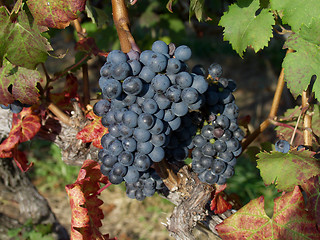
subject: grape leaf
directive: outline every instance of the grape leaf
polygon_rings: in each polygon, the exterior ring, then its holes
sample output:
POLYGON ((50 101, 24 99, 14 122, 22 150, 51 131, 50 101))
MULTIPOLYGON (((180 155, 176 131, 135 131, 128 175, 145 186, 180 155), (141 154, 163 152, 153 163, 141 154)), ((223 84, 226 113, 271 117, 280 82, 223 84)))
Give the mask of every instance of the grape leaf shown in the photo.
POLYGON ((24 152, 18 150, 18 146, 16 145, 13 150, 13 158, 15 161, 20 170, 24 172, 28 171, 33 165, 34 164, 33 162, 29 163, 28 164, 28 160, 24 152))
POLYGON ((83 39, 82 39, 77 42, 75 48, 78 51, 82 51, 87 53, 94 54, 96 57, 98 54, 102 54, 102 52, 97 46, 94 38, 90 37, 88 37, 83 39))
POLYGON ((86 160, 83 164, 79 172, 78 177, 75 183, 67 185, 65 188, 69 197, 72 214, 71 227, 71 239, 75 239, 79 240, 86 239, 109 239, 108 235, 104 235, 100 233, 99 229, 102 225, 101 221, 104 217, 102 210, 98 207, 104 203, 97 196, 100 189, 100 183, 107 184, 108 187, 110 184, 107 177, 103 175, 100 171, 100 167, 97 161, 90 160, 86 160))
POLYGON ((189 13, 189 20, 194 14, 199 22, 202 20, 203 20, 204 2, 204 0, 190 0, 189 13))
POLYGON ((300 1, 302 0, 270 0, 270 4, 272 9, 274 10, 281 11, 283 16, 282 17, 282 21, 287 24, 289 24, 294 32, 298 32, 302 24, 309 25, 313 19, 309 16, 320 16, 320 1, 316 0, 300 1))
POLYGON ((241 239, 319 239, 319 235, 320 233, 316 227, 315 219, 305 210, 305 206, 303 196, 298 186, 296 186, 293 191, 285 194, 279 197, 274 200, 274 213, 271 219, 266 215, 264 208, 264 197, 262 196, 251 201, 237 212, 225 220, 220 224, 216 226, 216 229, 223 240, 230 239, 234 240, 241 239))
MULTIPOLYGON (((312 76, 316 75, 320 78, 320 72, 319 68, 320 60, 320 46, 319 48, 320 41, 316 44, 315 44, 304 39, 304 37, 309 37, 309 34, 316 33, 320 31, 320 27, 319 25, 312 29, 308 28, 310 32, 306 33, 307 29, 304 28, 303 35, 297 34, 293 34, 289 37, 285 43, 284 48, 290 48, 296 50, 296 52, 287 54, 283 62, 284 72, 285 79, 292 94, 296 97, 301 94, 303 90, 306 90, 310 82, 312 76)), ((320 99, 320 82, 317 78, 313 86, 313 90, 317 99, 320 99)))
POLYGON ((8 45, 5 56, 12 64, 24 67, 31 69, 34 69, 38 63, 45 62, 48 55, 48 51, 51 51, 52 49, 47 39, 40 34, 44 31, 35 24, 29 23, 28 17, 24 11, 20 11, 17 18, 15 22, 7 26, 7 31, 10 30, 8 40, 4 43, 8 45))
POLYGON ((104 127, 101 123, 101 117, 96 116, 93 112, 94 111, 90 111, 87 115, 87 119, 89 119, 93 121, 87 125, 79 132, 78 133, 76 137, 77 139, 81 139, 84 143, 92 142, 94 146, 102 149, 101 142, 101 140, 102 136, 108 133, 108 129, 104 127))
POLYGON ((72 74, 67 74, 66 79, 65 85, 63 89, 65 89, 60 93, 51 93, 50 96, 50 100, 61 109, 64 110, 68 111, 73 110, 73 108, 71 104, 71 99, 78 98, 79 98, 78 93, 78 81, 76 77, 72 74))
POLYGON ((14 66, 6 60, 3 65, 0 69, 0 103, 6 105, 10 104, 16 99, 23 103, 28 104, 33 104, 37 102, 39 95, 37 87, 36 89, 37 82, 39 82, 41 78, 39 71, 27 69, 22 67, 14 66))
POLYGON ((265 184, 268 185, 275 183, 276 188, 281 191, 292 191, 295 185, 301 185, 303 181, 320 174, 320 161, 314 158, 313 157, 314 153, 309 151, 300 151, 292 150, 288 153, 283 153, 274 151, 270 153, 264 152, 257 154, 258 159, 257 162, 257 166, 260 170, 261 175, 265 184))
POLYGON ((227 186, 226 184, 222 185, 216 185, 216 189, 214 193, 214 196, 210 204, 210 208, 212 212, 213 210, 215 214, 221 214, 228 210, 232 208, 232 205, 223 198, 225 195, 223 191, 227 186))
POLYGON ((248 46, 252 47, 256 52, 268 45, 269 40, 272 36, 272 26, 274 23, 274 19, 272 14, 269 10, 265 9, 261 10, 260 14, 256 15, 256 13, 259 9, 259 0, 253 0, 251 4, 247 6, 247 1, 239 1, 238 3, 230 5, 228 12, 224 13, 218 25, 224 27, 224 39, 230 42, 234 50, 242 57, 244 52, 248 46))
MULTIPOLYGON (((281 135, 287 140, 291 139, 297 119, 301 111, 297 105, 296 107, 292 109, 288 109, 285 113, 283 118, 288 120, 284 123, 288 125, 284 126, 278 126, 274 129, 277 131, 277 135, 281 135), (291 126, 291 128, 288 127, 291 126)), ((314 105, 314 108, 312 118, 312 122, 311 124, 313 133, 318 136, 320 136, 320 106, 318 105, 314 105)), ((296 146, 303 145, 304 143, 303 132, 299 129, 303 129, 303 123, 300 119, 298 126, 298 129, 296 133, 294 138, 293 145, 296 146)))
POLYGON ((40 119, 37 115, 33 113, 31 108, 25 108, 18 114, 13 114, 12 127, 8 137, 0 144, 0 158, 14 157, 15 161, 19 163, 18 165, 21 170, 24 171, 28 170, 29 167, 26 163, 26 159, 20 154, 16 148, 19 143, 23 142, 28 141, 34 137, 39 131, 41 126, 40 119))
POLYGON ((104 10, 97 8, 91 5, 89 1, 88 0, 85 7, 87 15, 92 21, 92 22, 96 24, 98 28, 104 27, 102 26, 109 21, 109 18, 107 14, 104 10))
POLYGON ((306 193, 308 198, 306 206, 308 210, 315 218, 319 230, 320 224, 320 175, 313 177, 304 182, 301 186, 306 193))
POLYGON ((59 0, 27 0, 27 4, 35 20, 39 25, 46 26, 52 28, 65 29, 70 23, 70 21, 77 19, 77 14, 85 9, 86 0, 69 1, 59 0))
POLYGON ((9 18, 9 13, 5 7, 1 6, 0 9, 0 43, 1 41, 0 48, 0 63, 2 63, 2 60, 4 56, 7 51, 9 44, 9 38, 11 30, 13 26, 9 18))

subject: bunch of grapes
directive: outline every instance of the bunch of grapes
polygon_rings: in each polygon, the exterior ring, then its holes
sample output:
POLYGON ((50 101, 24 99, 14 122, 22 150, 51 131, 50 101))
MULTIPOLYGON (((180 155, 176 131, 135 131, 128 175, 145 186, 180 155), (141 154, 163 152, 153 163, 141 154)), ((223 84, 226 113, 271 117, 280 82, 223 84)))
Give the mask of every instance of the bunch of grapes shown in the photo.
MULTIPOLYGON (((102 137, 101 142, 103 148, 99 153, 99 159, 102 163, 101 168, 102 173, 108 177, 111 183, 118 184, 125 180, 127 188, 127 195, 131 198, 142 200, 147 196, 151 196, 165 185, 152 167, 153 163, 158 163, 165 158, 171 161, 184 161, 188 156, 190 150, 197 151, 201 150, 202 158, 207 154, 196 140, 198 136, 194 137, 198 129, 203 123, 205 119, 217 117, 218 123, 212 126, 221 129, 219 139, 229 146, 231 142, 237 140, 238 145, 227 148, 233 157, 239 155, 239 140, 242 135, 237 127, 236 120, 238 108, 234 104, 234 99, 231 93, 235 88, 235 82, 221 79, 218 73, 214 76, 212 67, 209 72, 213 81, 206 81, 204 69, 198 66, 193 68, 192 73, 188 73, 188 67, 185 62, 191 58, 191 49, 184 45, 177 47, 173 44, 168 45, 162 41, 155 41, 152 46, 152 50, 147 50, 140 53, 132 50, 126 54, 118 50, 110 51, 106 62, 101 69, 99 83, 103 99, 96 103, 93 109, 95 114, 102 117, 101 121, 103 125, 108 128, 109 133, 102 137), (228 118, 228 126, 221 126, 221 116, 225 117, 222 121, 228 118), (216 99, 210 95, 217 94, 216 99), (201 113, 206 111, 206 115, 201 113)), ((200 173, 211 171, 214 167, 205 168, 201 166, 194 170, 200 173)), ((223 160, 235 164, 235 159, 227 159, 220 154, 215 157, 223 160)), ((209 144, 212 139, 205 138, 209 144)), ((199 156, 195 157, 195 161, 199 160, 199 156)))
POLYGON ((200 133, 193 138, 193 143, 195 147, 192 152, 192 167, 193 171, 199 174, 199 179, 203 182, 210 184, 225 184, 226 180, 234 175, 234 166, 236 163, 236 157, 240 155, 242 150, 240 142, 244 137, 244 133, 239 127, 237 123, 237 118, 240 111, 234 101, 234 97, 232 93, 236 88, 234 81, 230 79, 222 78, 222 67, 218 64, 215 63, 210 65, 208 70, 210 79, 213 80, 205 95, 206 99, 206 108, 207 112, 205 125, 201 129, 200 133))

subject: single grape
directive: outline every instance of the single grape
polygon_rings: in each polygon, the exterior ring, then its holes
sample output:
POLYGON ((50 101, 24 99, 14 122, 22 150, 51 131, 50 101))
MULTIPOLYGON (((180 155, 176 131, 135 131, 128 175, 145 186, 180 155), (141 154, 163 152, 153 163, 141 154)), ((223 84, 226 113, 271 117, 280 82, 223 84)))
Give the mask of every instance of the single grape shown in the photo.
POLYGON ((162 74, 158 74, 152 79, 151 84, 151 85, 155 91, 165 92, 168 88, 170 85, 170 81, 168 77, 166 75, 162 74))
POLYGON ((125 182, 128 183, 134 183, 138 182, 140 175, 139 171, 136 170, 133 166, 129 166, 126 174, 124 177, 125 182))
POLYGON ((205 76, 197 75, 193 74, 193 81, 191 87, 196 89, 200 94, 204 94, 207 90, 209 85, 208 84, 208 83, 204 77, 205 76))
POLYGON ((192 85, 193 81, 192 76, 187 72, 181 72, 176 75, 175 80, 176 84, 177 84, 183 89, 187 87, 190 87, 192 85))
POLYGON ((135 139, 131 138, 126 138, 122 140, 122 145, 124 150, 129 152, 133 152, 136 151, 137 147, 137 143, 135 139))
POLYGON ((131 152, 127 151, 124 151, 120 153, 118 157, 118 162, 125 166, 129 166, 132 165, 134 158, 133 154, 131 152))
POLYGON ((153 150, 154 146, 150 141, 146 141, 148 142, 138 142, 137 145, 137 151, 142 154, 148 154, 153 150))
POLYGON ((154 147, 153 149, 148 155, 153 162, 160 162, 165 156, 165 152, 163 148, 161 147, 154 147))
POLYGON ((136 155, 134 160, 133 165, 136 169, 137 170, 140 172, 142 172, 148 170, 151 165, 151 163, 150 159, 147 155, 143 154, 140 154, 136 155))
POLYGON ((139 78, 130 76, 131 77, 126 78, 123 82, 122 87, 123 87, 123 91, 128 94, 135 95, 139 94, 141 92, 142 88, 142 83, 140 79, 139 78))
POLYGON ((195 103, 198 99, 199 95, 196 89, 192 88, 193 87, 189 87, 184 89, 183 90, 181 94, 181 98, 183 102, 184 101, 187 105, 195 103))
POLYGON ((223 72, 222 66, 220 64, 214 63, 210 65, 208 69, 208 71, 211 77, 214 78, 220 78, 222 76, 223 72))
POLYGON ((155 122, 155 118, 151 114, 147 113, 141 113, 143 114, 139 115, 137 122, 138 122, 138 127, 142 129, 149 129, 153 126, 155 122))
POLYGON ((187 114, 188 110, 188 106, 185 102, 181 101, 182 102, 176 102, 178 103, 173 102, 172 105, 172 109, 175 115, 181 117, 179 116, 183 116, 187 114))
POLYGON ((169 87, 166 91, 165 95, 167 98, 168 99, 172 102, 178 102, 180 99, 181 93, 181 89, 180 87, 176 85, 173 85, 169 87))
POLYGON ((182 46, 177 47, 175 50, 174 54, 175 58, 179 59, 181 61, 186 61, 190 59, 192 54, 191 50, 188 46, 184 45, 180 45, 182 46))
POLYGON ((169 48, 168 45, 164 42, 160 40, 155 41, 152 45, 152 51, 159 53, 166 54, 170 53, 169 52, 169 48))
POLYGON ((278 140, 275 144, 275 150, 279 152, 286 153, 288 153, 290 149, 290 145, 289 142, 288 142, 284 140, 278 140))
POLYGON ((181 68, 181 63, 178 59, 174 58, 170 58, 168 61, 167 68, 166 67, 166 72, 169 74, 175 74, 179 72, 181 68))
POLYGON ((107 57, 107 62, 111 62, 113 64, 117 64, 122 62, 126 62, 127 60, 127 56, 126 54, 119 50, 114 50, 110 52, 107 57))
POLYGON ((103 87, 102 85, 102 90, 103 96, 109 98, 109 99, 113 99, 117 97, 121 94, 122 89, 121 87, 121 83, 118 81, 112 78, 109 78, 105 83, 103 87))
POLYGON ((151 136, 150 132, 147 130, 139 128, 135 128, 133 132, 133 137, 134 137, 136 141, 141 142, 145 142, 149 140, 151 136))
POLYGON ((101 117, 102 116, 108 112, 110 108, 110 102, 107 100, 103 99, 95 103, 95 105, 93 107, 93 111, 96 115, 101 117))
POLYGON ((117 80, 122 80, 129 76, 131 72, 131 68, 129 64, 126 62, 120 62, 122 63, 114 64, 111 69, 112 75, 113 78, 117 80))
POLYGON ((131 72, 133 76, 135 76, 139 74, 142 68, 141 63, 137 60, 130 60, 126 63, 128 63, 131 69, 131 72))

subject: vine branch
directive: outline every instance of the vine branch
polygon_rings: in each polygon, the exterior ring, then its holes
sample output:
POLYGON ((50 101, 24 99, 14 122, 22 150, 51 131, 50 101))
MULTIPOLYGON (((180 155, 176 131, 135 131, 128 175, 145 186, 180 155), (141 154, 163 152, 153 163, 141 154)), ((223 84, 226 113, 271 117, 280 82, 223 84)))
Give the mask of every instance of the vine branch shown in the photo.
POLYGON ((114 24, 115 24, 119 40, 120 40, 121 50, 126 53, 130 51, 132 49, 140 52, 140 50, 135 41, 130 31, 130 23, 126 6, 124 0, 112 0, 112 9, 114 24))

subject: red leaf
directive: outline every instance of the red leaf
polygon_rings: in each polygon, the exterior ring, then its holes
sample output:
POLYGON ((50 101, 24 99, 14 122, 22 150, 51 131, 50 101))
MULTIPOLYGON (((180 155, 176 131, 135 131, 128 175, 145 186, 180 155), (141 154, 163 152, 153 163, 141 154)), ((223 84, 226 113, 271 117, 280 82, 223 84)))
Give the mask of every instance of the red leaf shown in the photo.
POLYGON ((216 185, 216 188, 213 199, 212 200, 210 205, 210 209, 216 214, 221 214, 228 210, 232 208, 232 205, 223 198, 225 195, 223 192, 227 185, 225 184, 223 185, 216 185))
POLYGON ((315 218, 319 229, 320 229, 320 183, 320 175, 313 177, 304 182, 301 186, 306 193, 308 198, 306 206, 308 210, 315 218))
POLYGON ((104 127, 101 123, 101 117, 96 116, 91 110, 87 115, 86 117, 91 120, 93 120, 90 124, 86 125, 77 135, 77 139, 81 139, 84 143, 91 142, 92 142, 94 146, 102 149, 101 142, 101 140, 102 136, 108 133, 108 129, 104 127))
POLYGON ((72 98, 77 98, 79 97, 77 93, 78 89, 78 82, 76 77, 72 74, 67 74, 66 79, 65 85, 63 89, 64 89, 64 91, 60 93, 51 93, 50 96, 50 100, 61 109, 64 110, 68 111, 69 110, 73 110, 73 108, 70 103, 72 98))
POLYGON ((13 157, 17 165, 20 169, 21 171, 25 172, 29 170, 29 168, 33 166, 33 162, 32 162, 28 164, 28 161, 26 156, 25 153, 18 150, 17 145, 16 146, 13 150, 13 157))
POLYGON ((275 199, 274 209, 274 213, 271 219, 267 216, 264 210, 264 200, 263 196, 260 197, 251 201, 237 212, 228 218, 222 223, 216 226, 216 230, 217 230, 222 239, 233 239, 231 240, 240 239, 319 239, 320 233, 316 227, 316 223, 313 217, 305 210, 305 206, 303 196, 298 186, 296 186, 293 191, 285 194, 280 197, 275 199))
POLYGON ((77 14, 85 9, 86 0, 72 1, 68 1, 58 0, 54 1, 42 0, 27 0, 27 4, 36 22, 40 25, 46 26, 52 28, 56 28, 61 29, 65 28, 69 25, 71 20, 75 20, 78 17, 77 14))
POLYGON ((32 108, 25 108, 18 114, 13 114, 12 127, 10 132, 8 138, 4 140, 0 146, 0 157, 11 157, 13 156, 12 151, 18 143, 28 141, 34 137, 38 132, 39 131, 41 126, 40 122, 40 118, 32 112, 32 108))
POLYGON ((99 228, 102 224, 101 221, 104 217, 102 210, 98 207, 104 204, 102 200, 98 199, 97 195, 99 194, 100 186, 100 182, 109 185, 110 184, 106 176, 102 175, 100 171, 100 165, 96 161, 90 160, 86 160, 83 164, 82 168, 80 169, 78 177, 75 183, 68 185, 65 187, 69 197, 72 212, 71 229, 71 239, 75 240, 98 239, 103 239, 108 240, 110 235, 104 235, 100 233, 99 228))
POLYGON ((89 37, 82 39, 77 42, 75 48, 76 50, 85 52, 94 54, 96 57, 99 53, 103 53, 102 52, 97 46, 94 38, 90 37, 89 37))

